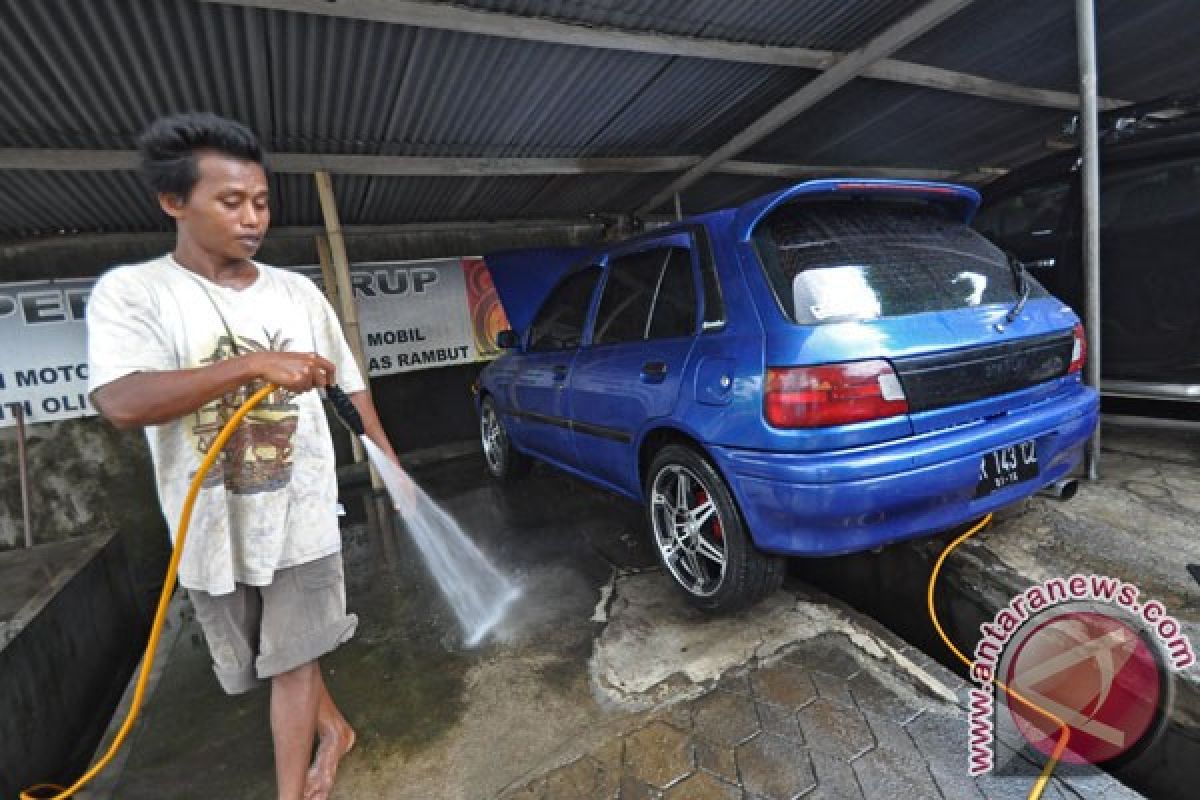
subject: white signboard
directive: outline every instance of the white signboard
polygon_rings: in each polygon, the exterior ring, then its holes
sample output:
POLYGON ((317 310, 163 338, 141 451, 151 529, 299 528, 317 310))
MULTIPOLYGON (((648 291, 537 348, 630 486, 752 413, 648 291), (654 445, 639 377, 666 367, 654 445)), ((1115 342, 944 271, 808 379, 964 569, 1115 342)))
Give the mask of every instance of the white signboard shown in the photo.
POLYGON ((84 313, 93 280, 70 281, 0 284, 0 427, 14 424, 14 404, 20 404, 27 421, 35 422, 76 417, 94 413, 87 402, 87 373, 84 313))
MULTIPOLYGON (((429 261, 366 263, 352 266, 351 273, 369 375, 378 376, 485 360, 496 357, 495 334, 508 326, 487 270, 480 258, 455 258, 429 261)), ((14 408, 18 403, 30 424, 96 414, 88 402, 85 310, 93 279, 0 284, 0 427, 15 425, 14 408)), ((300 267, 295 269, 321 284, 319 267, 300 267)))

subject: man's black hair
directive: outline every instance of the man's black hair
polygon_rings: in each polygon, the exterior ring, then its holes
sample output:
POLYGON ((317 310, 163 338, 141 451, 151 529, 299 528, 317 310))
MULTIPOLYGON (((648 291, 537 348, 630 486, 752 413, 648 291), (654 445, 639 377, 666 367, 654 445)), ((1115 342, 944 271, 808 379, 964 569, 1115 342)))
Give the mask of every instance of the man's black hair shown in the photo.
POLYGON ((142 176, 154 193, 171 194, 186 200, 199 179, 195 152, 206 150, 263 165, 263 154, 256 135, 248 128, 240 123, 208 112, 188 112, 160 118, 153 122, 138 139, 142 176))

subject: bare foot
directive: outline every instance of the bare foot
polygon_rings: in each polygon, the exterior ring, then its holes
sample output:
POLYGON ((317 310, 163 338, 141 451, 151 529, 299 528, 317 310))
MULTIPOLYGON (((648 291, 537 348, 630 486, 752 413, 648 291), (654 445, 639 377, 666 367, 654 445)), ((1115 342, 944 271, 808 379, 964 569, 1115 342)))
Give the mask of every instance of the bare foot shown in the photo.
POLYGON ((340 761, 354 746, 356 738, 355 731, 341 719, 319 730, 317 735, 319 742, 316 755, 307 775, 304 793, 304 800, 327 800, 332 790, 336 774, 340 761))

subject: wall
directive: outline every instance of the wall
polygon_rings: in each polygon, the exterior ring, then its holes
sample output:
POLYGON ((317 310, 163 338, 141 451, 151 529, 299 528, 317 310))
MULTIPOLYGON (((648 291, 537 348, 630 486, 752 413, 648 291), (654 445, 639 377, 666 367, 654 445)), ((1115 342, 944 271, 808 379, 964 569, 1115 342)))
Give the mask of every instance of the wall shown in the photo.
MULTIPOLYGON (((166 527, 159 509, 148 450, 141 432, 120 432, 97 417, 26 426, 26 443, 30 488, 30 511, 34 545, 95 534, 120 532, 131 563, 139 593, 153 594, 160 583, 169 553, 166 527)), ((24 546, 16 427, 0 429, 0 551, 24 546)))
POLYGON ((477 437, 477 423, 470 386, 485 364, 479 364, 441 368, 378 378, 371 380, 373 395, 389 438, 398 454, 477 437))

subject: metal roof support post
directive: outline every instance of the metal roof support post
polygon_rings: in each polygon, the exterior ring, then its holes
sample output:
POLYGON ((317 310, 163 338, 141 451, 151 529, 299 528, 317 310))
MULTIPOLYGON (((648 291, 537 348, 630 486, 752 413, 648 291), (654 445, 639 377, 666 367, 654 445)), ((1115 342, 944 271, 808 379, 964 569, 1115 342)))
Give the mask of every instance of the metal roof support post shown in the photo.
MULTIPOLYGON (((367 365, 365 358, 349 269, 349 264, 330 174, 325 171, 314 172, 322 214, 326 229, 325 237, 328 243, 328 253, 318 244, 318 251, 322 258, 322 274, 327 275, 324 257, 329 254, 336 293, 343 330, 361 373, 367 381, 367 392, 370 393, 367 365)), ((376 470, 371 465, 370 472, 373 489, 381 489, 383 484, 376 470)), ((361 443, 353 435, 355 462, 361 461, 364 455, 361 443)))
MULTIPOLYGON (((1085 295, 1085 320, 1089 349, 1085 375, 1088 383, 1099 391, 1101 383, 1101 302, 1099 225, 1099 167, 1097 101, 1097 73, 1094 0, 1076 0, 1076 19, 1080 90, 1080 127, 1082 147, 1083 255, 1085 295)), ((1100 432, 1099 427, 1089 445, 1086 462, 1088 480, 1097 480, 1100 449, 1100 432)))

